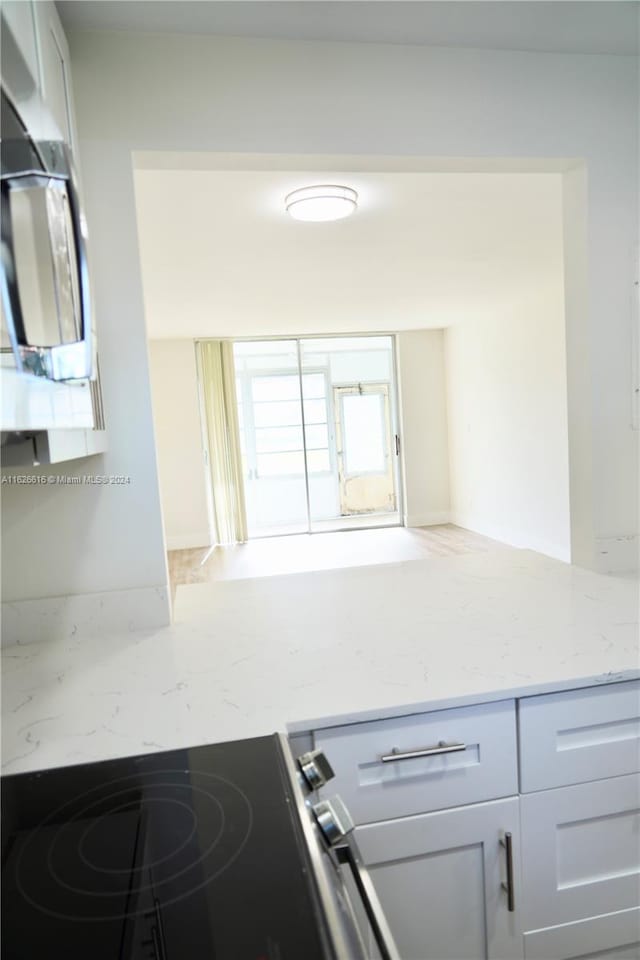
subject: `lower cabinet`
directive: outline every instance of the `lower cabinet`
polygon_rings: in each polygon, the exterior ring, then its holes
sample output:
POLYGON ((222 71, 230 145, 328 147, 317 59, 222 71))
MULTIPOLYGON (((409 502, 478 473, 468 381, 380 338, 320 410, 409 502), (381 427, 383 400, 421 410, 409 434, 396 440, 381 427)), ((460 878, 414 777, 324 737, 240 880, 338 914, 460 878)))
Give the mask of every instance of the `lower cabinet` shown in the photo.
POLYGON ((636 774, 528 794, 521 797, 522 853, 525 868, 523 880, 523 930, 527 931, 637 908, 639 901, 640 881, 640 779, 636 774))
POLYGON ((526 960, 640 960, 640 780, 637 775, 628 775, 523 795, 520 800, 521 811, 523 874, 523 903, 522 916, 526 960))
POLYGON ((356 828, 356 837, 363 857, 383 905, 402 960, 517 960, 523 956, 523 941, 520 922, 520 842, 518 798, 500 800, 371 824, 356 828), (511 833, 511 866, 513 911, 509 911, 509 896, 503 887, 508 877, 508 850, 502 843, 506 833, 511 833))
POLYGON ((634 908, 540 930, 528 931, 524 935, 525 960, 640 960, 640 908, 634 908))
POLYGON ((318 733, 316 740, 336 767, 336 785, 354 814, 357 840, 404 960, 640 960, 640 683, 631 681, 582 690, 570 690, 518 700, 518 729, 513 701, 464 707, 415 716, 357 724, 318 733), (512 911, 506 891, 508 855, 501 840, 511 833, 512 911))

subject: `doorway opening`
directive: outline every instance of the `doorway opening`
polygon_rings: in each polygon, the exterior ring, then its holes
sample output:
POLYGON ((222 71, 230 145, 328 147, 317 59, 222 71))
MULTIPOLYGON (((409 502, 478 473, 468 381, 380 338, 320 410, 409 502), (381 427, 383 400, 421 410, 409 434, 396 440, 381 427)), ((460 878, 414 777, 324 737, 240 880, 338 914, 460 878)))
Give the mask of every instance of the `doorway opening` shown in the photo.
POLYGON ((248 534, 251 538, 400 525, 400 455, 395 367, 395 337, 363 335, 238 341, 233 344, 240 447, 242 459, 248 534))

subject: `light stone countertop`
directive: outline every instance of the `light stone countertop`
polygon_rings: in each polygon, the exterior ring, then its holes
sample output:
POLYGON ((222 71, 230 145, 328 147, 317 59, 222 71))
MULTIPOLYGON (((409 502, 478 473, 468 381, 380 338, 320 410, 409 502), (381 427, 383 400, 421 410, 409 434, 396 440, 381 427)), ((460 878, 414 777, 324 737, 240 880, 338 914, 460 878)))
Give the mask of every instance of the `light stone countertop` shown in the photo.
POLYGON ((601 576, 525 551, 506 549, 492 553, 181 587, 173 626, 158 630, 105 637, 73 634, 65 640, 8 647, 3 651, 2 772, 8 774, 288 730, 301 731, 318 727, 640 677, 637 583, 632 579, 601 576))

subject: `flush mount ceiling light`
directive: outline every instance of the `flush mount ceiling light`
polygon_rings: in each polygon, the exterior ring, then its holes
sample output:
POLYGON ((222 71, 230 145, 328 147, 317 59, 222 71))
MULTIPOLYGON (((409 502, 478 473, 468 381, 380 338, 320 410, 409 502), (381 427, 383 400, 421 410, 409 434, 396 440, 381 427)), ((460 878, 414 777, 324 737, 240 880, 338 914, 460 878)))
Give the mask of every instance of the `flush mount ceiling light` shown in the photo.
POLYGON ((354 189, 339 185, 315 185, 294 190, 285 197, 285 206, 288 213, 295 219, 303 221, 313 221, 317 222, 338 220, 349 216, 357 209, 358 194, 354 189))

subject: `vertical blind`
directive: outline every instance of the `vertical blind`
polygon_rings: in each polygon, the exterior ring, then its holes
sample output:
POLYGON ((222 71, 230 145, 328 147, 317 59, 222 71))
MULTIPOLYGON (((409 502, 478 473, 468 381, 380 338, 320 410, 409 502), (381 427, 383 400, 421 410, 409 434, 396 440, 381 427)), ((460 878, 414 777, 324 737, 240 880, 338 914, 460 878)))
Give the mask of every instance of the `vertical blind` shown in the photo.
POLYGON ((247 541, 247 525, 235 384, 233 346, 230 341, 208 340, 197 343, 199 358, 209 449, 209 459, 218 541, 223 544, 247 541))

